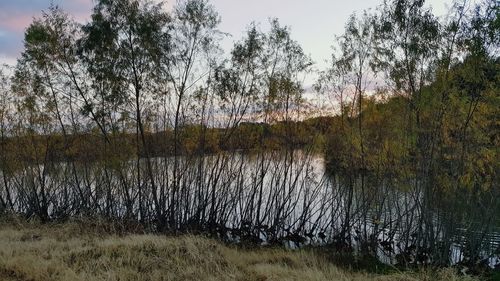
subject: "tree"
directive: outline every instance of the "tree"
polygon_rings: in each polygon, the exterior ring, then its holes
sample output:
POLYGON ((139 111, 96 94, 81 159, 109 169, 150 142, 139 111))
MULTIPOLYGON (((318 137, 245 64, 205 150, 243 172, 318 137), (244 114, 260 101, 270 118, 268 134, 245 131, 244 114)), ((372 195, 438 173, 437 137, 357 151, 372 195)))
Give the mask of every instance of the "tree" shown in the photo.
POLYGON ((171 100, 175 101, 173 128, 174 132, 174 157, 173 178, 170 197, 169 224, 172 229, 177 229, 178 225, 178 217, 180 214, 180 198, 179 193, 181 177, 179 167, 180 141, 180 131, 181 119, 185 104, 188 95, 194 93, 195 85, 210 72, 210 64, 214 49, 217 49, 217 45, 216 35, 218 34, 217 27, 220 21, 219 17, 212 5, 205 0, 188 0, 179 3, 175 8, 172 30, 170 50, 162 59, 162 83, 168 89, 172 89, 173 91, 171 100))

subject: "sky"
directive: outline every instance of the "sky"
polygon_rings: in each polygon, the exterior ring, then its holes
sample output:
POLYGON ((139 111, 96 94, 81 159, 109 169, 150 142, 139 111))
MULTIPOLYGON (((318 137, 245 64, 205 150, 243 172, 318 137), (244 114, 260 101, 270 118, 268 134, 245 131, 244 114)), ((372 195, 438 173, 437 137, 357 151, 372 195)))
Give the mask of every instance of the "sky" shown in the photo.
MULTIPOLYGON (((382 2, 382 0, 211 0, 222 20, 219 30, 233 35, 221 41, 224 50, 229 51, 234 42, 243 36, 246 29, 251 22, 260 23, 261 29, 265 30, 268 25, 268 19, 272 17, 278 18, 281 24, 290 26, 293 38, 301 44, 306 53, 310 55, 316 63, 316 67, 320 69, 326 65, 325 61, 330 57, 331 49, 335 36, 342 34, 345 24, 352 13, 360 14, 367 9, 374 8, 382 2)), ((94 0, 0 0, 0 64, 6 63, 13 65, 22 51, 24 31, 35 18, 42 16, 42 10, 46 10, 52 2, 70 14, 76 20, 83 23, 89 20, 94 0)), ((451 4, 451 0, 428 0, 426 5, 431 6, 435 14, 439 16, 443 16, 451 4)), ((170 7, 175 0, 171 0, 165 7, 170 7)))

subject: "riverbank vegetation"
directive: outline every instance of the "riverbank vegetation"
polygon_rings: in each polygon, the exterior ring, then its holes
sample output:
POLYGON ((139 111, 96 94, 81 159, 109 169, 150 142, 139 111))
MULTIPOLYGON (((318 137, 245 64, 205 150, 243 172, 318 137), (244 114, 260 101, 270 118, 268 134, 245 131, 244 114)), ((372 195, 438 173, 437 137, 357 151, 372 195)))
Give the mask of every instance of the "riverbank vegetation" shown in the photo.
POLYGON ((169 237, 158 235, 144 234, 138 229, 133 233, 126 233, 118 227, 114 229, 111 223, 101 224, 94 219, 90 224, 82 221, 62 224, 42 224, 20 220, 11 220, 1 223, 0 234, 0 279, 7 281, 34 280, 38 281, 93 280, 246 280, 295 280, 382 281, 428 280, 439 281, 476 281, 471 277, 459 276, 451 269, 433 271, 423 270, 402 273, 395 270, 386 269, 384 273, 359 272, 334 266, 330 260, 333 256, 328 256, 327 252, 310 250, 291 251, 280 248, 243 248, 225 245, 215 240, 199 236, 189 236, 169 237))

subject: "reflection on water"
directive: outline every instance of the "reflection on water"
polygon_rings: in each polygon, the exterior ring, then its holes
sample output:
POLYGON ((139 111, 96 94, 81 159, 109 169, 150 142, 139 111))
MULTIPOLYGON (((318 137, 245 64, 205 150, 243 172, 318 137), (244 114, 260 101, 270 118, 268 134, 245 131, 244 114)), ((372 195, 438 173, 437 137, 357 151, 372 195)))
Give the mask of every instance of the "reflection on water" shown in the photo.
POLYGON ((262 153, 223 153, 201 157, 156 158, 149 161, 120 163, 54 163, 50 165, 25 168, 10 175, 0 175, 0 195, 11 210, 31 216, 46 216, 48 220, 83 215, 98 216, 126 221, 137 221, 154 231, 205 232, 231 241, 262 244, 280 244, 293 248, 305 245, 328 245, 339 251, 376 255, 383 262, 397 264, 451 264, 482 261, 492 266, 498 263, 500 240, 497 215, 498 202, 486 199, 488 194, 465 195, 461 192, 447 193, 420 179, 407 179, 343 173, 326 173, 324 160, 321 156, 303 151, 283 152, 269 152, 262 153), (479 201, 483 209, 476 207, 479 201))

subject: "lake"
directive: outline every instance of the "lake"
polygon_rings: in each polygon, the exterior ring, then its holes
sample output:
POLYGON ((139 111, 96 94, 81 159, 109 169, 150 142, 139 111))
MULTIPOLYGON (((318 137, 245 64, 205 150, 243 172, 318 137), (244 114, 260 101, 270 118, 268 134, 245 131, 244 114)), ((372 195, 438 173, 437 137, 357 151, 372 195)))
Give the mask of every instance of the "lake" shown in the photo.
POLYGON ((276 244, 294 248, 306 246, 328 246, 336 250, 377 256, 382 262, 394 264, 437 264, 444 265, 473 262, 481 262, 492 267, 499 263, 500 234, 497 201, 488 197, 488 191, 471 193, 466 191, 444 192, 434 185, 417 177, 399 178, 369 174, 327 171, 323 156, 304 150, 287 151, 263 151, 251 153, 239 152, 146 159, 125 162, 115 161, 79 163, 51 163, 21 168, 10 174, 0 174, 0 195, 7 209, 31 217, 37 216, 51 221, 83 216, 101 217, 126 223, 138 222, 149 231, 172 232, 207 233, 229 242, 252 243, 263 245, 276 244))

